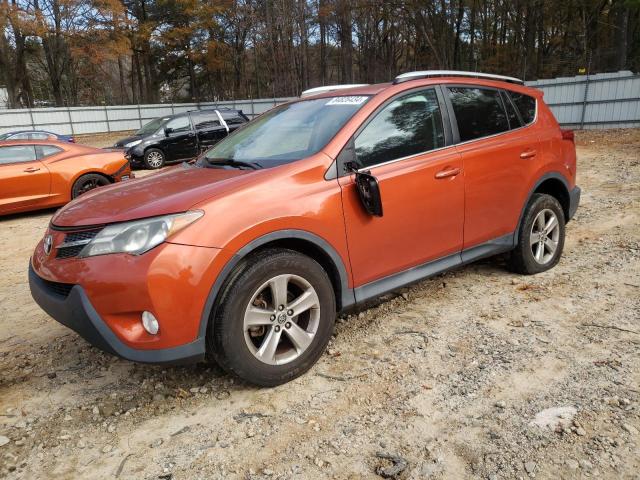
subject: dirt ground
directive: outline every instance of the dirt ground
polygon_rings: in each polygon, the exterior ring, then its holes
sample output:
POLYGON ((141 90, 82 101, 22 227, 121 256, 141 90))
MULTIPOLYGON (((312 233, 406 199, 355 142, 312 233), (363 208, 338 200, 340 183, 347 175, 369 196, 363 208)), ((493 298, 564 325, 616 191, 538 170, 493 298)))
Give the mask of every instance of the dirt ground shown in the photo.
POLYGON ((578 136, 579 183, 583 189, 582 205, 568 228, 564 256, 556 269, 529 278, 508 273, 498 257, 447 273, 387 297, 379 305, 340 320, 328 351, 310 372, 289 384, 269 390, 244 385, 211 365, 174 368, 139 365, 105 355, 45 315, 30 298, 26 276, 28 259, 53 212, 49 211, 0 219, 0 467, 0 478, 273 479, 368 479, 395 475, 401 479, 640 478, 640 130, 584 133, 578 136))

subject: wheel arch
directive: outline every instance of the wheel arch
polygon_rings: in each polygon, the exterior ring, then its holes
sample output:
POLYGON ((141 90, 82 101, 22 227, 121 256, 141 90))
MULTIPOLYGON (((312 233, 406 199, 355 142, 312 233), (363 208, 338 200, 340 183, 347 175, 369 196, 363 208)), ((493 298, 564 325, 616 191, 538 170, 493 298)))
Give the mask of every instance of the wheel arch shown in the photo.
POLYGON ((566 223, 570 218, 570 203, 569 184, 566 178, 557 172, 551 172, 541 176, 531 189, 522 208, 515 233, 514 238, 514 246, 518 241, 520 227, 523 220, 526 209, 533 195, 537 193, 542 193, 550 195, 557 199, 563 210, 566 223))
POLYGON ((149 149, 156 149, 161 151, 165 156, 165 158, 167 154, 167 150, 162 145, 153 143, 155 144, 150 144, 144 147, 143 150, 143 157, 149 149))
POLYGON ((73 190, 78 180, 84 176, 92 174, 98 175, 105 178, 112 184, 115 182, 113 177, 103 171, 97 170, 87 170, 76 174, 72 179, 70 183, 71 186, 69 190, 70 198, 72 198, 73 194, 73 190))
POLYGON ((269 233, 251 241, 235 253, 223 268, 212 285, 201 316, 199 332, 199 337, 206 337, 209 322, 214 316, 219 296, 237 266, 250 255, 267 248, 286 248, 302 253, 317 261, 325 270, 329 276, 336 296, 336 305, 338 312, 355 304, 354 290, 349 287, 347 269, 341 257, 327 241, 313 233, 301 230, 282 230, 269 233))

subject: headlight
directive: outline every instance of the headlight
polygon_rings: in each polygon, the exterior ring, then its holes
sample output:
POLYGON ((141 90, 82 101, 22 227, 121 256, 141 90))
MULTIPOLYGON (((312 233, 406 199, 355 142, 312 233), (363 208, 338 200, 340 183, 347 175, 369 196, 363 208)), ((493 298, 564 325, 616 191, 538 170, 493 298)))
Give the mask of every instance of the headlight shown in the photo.
POLYGON ((84 247, 78 256, 85 257, 117 253, 128 253, 134 255, 140 255, 159 245, 172 235, 181 230, 203 216, 204 212, 196 210, 183 213, 149 218, 140 220, 109 225, 101 231, 84 247))
POLYGON ((136 140, 134 141, 133 141, 124 145, 124 148, 130 148, 135 146, 141 143, 143 141, 141 140, 136 140))

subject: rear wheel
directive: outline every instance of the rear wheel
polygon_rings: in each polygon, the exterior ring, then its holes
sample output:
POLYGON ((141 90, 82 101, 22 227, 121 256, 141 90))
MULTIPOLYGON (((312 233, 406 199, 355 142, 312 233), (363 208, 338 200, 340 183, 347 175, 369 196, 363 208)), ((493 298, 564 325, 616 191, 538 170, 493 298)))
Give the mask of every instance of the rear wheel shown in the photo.
POLYGON ((511 254, 510 265, 513 271, 524 274, 533 274, 543 272, 555 266, 559 261, 563 250, 565 235, 565 225, 564 212, 557 199, 547 194, 534 194, 528 205, 519 231, 518 244, 511 254))
POLYGON ((254 255, 238 269, 224 290, 208 335, 208 346, 216 361, 225 369, 252 383, 263 386, 275 386, 291 380, 306 372, 321 356, 332 334, 336 312, 334 291, 328 276, 322 267, 312 259, 295 251, 283 249, 270 249, 254 255))
POLYGON ((144 160, 145 166, 149 169, 158 169, 164 166, 166 160, 164 152, 161 149, 151 148, 146 150, 144 154, 144 160))
POLYGON ((83 194, 98 187, 108 185, 112 182, 108 178, 98 174, 85 174, 78 178, 74 184, 72 188, 72 198, 74 199, 83 194))

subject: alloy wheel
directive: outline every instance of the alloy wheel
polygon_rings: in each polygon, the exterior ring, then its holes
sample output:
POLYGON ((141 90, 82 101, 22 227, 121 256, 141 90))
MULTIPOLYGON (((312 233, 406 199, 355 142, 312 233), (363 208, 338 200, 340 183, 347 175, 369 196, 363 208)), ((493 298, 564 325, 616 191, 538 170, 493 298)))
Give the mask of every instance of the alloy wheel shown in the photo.
POLYGON ((551 209, 544 209, 538 213, 533 222, 530 234, 530 245, 534 260, 539 264, 544 265, 552 260, 558 247, 560 232, 560 228, 557 216, 551 209))
POLYGON ((311 345, 318 330, 320 318, 320 301, 317 293, 311 284, 299 275, 283 274, 272 278, 261 285, 253 294, 245 312, 243 326, 245 341, 252 354, 261 362, 272 365, 283 365, 300 357, 311 345))
POLYGON ((150 152, 147 156, 147 162, 150 166, 154 168, 158 168, 162 166, 163 160, 163 155, 159 152, 153 151, 155 152, 150 152))

